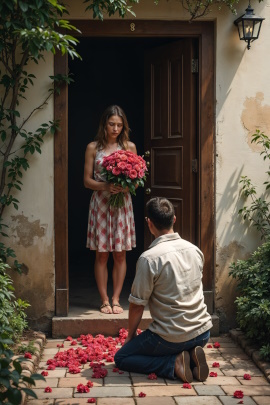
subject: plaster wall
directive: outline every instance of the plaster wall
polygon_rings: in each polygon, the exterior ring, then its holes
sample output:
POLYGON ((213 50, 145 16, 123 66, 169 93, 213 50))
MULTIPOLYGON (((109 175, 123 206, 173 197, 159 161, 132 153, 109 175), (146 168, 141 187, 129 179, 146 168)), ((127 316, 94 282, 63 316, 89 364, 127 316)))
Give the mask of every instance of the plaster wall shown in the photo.
MULTIPOLYGON (((262 161, 259 150, 250 143, 250 136, 258 127, 270 136, 270 83, 268 79, 269 63, 268 53, 270 32, 270 0, 266 0, 261 3, 256 2, 254 6, 256 13, 266 19, 262 27, 260 38, 253 43, 250 50, 246 50, 246 44, 239 40, 236 28, 233 24, 235 16, 225 8, 221 11, 215 10, 203 19, 216 21, 216 151, 215 155, 216 243, 215 305, 221 320, 221 331, 235 325, 235 310, 233 302, 235 295, 235 284, 228 274, 230 263, 238 258, 244 258, 260 244, 260 237, 256 232, 249 229, 246 224, 241 223, 237 213, 242 204, 239 194, 239 181, 242 174, 250 177, 260 193, 267 167, 262 161)), ((24 177, 24 187, 19 196, 20 203, 19 212, 11 209, 5 213, 7 218, 11 218, 10 223, 13 244, 19 259, 25 263, 25 270, 22 276, 18 277, 16 289, 17 295, 29 300, 32 306, 29 311, 30 318, 40 327, 48 323, 54 312, 54 247, 53 229, 54 225, 53 206, 53 138, 48 136, 43 147, 42 155, 31 159, 31 167, 24 177)), ((157 6, 150 0, 145 0, 133 7, 138 19, 188 20, 189 16, 182 8, 179 2, 161 0, 157 6)), ((53 73, 53 57, 47 54, 44 62, 32 68, 38 78, 35 87, 30 90, 27 102, 23 104, 22 117, 45 98, 48 86, 48 76, 53 73)), ((90 19, 92 14, 84 12, 85 6, 82 1, 68 1, 69 19, 90 19)), ((45 109, 34 116, 29 124, 30 128, 35 129, 39 123, 53 119, 53 103, 51 99, 45 109)), ((247 4, 242 0, 238 6, 239 15, 243 14, 247 4)))
MULTIPOLYGON (((54 195, 53 172, 54 168, 53 149, 53 137, 48 133, 44 139, 41 156, 37 153, 28 156, 30 168, 24 173, 22 191, 13 194, 20 201, 18 211, 11 207, 7 207, 4 213, 4 222, 8 223, 10 238, 6 245, 11 244, 16 253, 18 261, 23 263, 22 274, 19 275, 13 271, 11 273, 14 280, 16 296, 28 301, 32 305, 27 311, 31 325, 38 329, 49 330, 52 317, 55 311, 54 262, 54 195)), ((47 97, 51 82, 48 76, 53 74, 53 55, 45 54, 45 61, 40 61, 39 65, 30 62, 29 68, 36 76, 35 85, 28 90, 26 99, 21 103, 19 123, 25 120, 34 108, 38 107, 47 97)), ((50 99, 41 111, 36 111, 28 122, 25 128, 33 132, 42 124, 53 120, 53 103, 50 99)), ((22 144, 19 139, 12 150, 19 150, 22 144)))

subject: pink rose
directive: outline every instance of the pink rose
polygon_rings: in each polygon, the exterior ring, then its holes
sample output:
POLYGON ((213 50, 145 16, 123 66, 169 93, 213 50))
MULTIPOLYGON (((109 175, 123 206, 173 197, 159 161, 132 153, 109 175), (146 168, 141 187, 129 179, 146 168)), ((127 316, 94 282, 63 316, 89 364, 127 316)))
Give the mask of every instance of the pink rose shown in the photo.
MULTIPOLYGON (((122 170, 124 170, 126 167, 126 163, 122 161, 120 161, 117 165, 117 167, 121 169, 122 170)), ((123 154, 122 156, 124 156, 123 154)))
POLYGON ((132 180, 133 179, 137 178, 137 174, 136 170, 130 170, 129 172, 129 176, 132 180))
POLYGON ((144 173, 145 175, 144 170, 141 169, 138 173, 138 177, 140 178, 144 177, 144 173))
POLYGON ((139 164, 136 164, 134 167, 134 169, 138 172, 141 168, 139 164))
POLYGON ((126 168, 129 172, 132 168, 132 165, 128 163, 126 164, 126 168))
POLYGON ((112 171, 113 174, 117 176, 121 173, 121 169, 117 168, 119 167, 114 167, 112 171))
POLYGON ((128 158, 125 154, 121 154, 121 156, 120 157, 122 161, 126 161, 128 158))

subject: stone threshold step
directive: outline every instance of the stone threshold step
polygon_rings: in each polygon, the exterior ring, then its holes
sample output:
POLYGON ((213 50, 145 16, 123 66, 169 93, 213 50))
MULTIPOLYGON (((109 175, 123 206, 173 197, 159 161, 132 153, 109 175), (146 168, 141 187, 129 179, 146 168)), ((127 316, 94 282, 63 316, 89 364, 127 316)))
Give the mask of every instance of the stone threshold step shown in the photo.
MULTIPOLYGON (((87 316, 82 317, 78 316, 74 317, 52 317, 52 338, 64 338, 68 336, 71 336, 75 338, 83 334, 93 334, 91 335, 102 334, 105 336, 118 336, 119 330, 122 328, 128 328, 128 316, 123 317, 123 313, 119 316, 115 314, 111 315, 106 315, 106 317, 102 314, 97 312, 96 316, 87 317, 87 316)), ((211 336, 214 337, 219 336, 219 319, 217 315, 213 314, 212 317, 213 327, 211 330, 211 336)), ((149 313, 143 317, 139 326, 140 329, 144 330, 148 327, 152 320, 149 313)))

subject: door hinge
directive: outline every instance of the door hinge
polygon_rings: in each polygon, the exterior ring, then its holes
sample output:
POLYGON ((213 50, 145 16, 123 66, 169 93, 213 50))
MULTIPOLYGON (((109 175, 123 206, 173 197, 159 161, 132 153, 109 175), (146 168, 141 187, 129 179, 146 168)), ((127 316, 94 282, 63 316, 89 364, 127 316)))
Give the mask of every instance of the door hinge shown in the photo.
POLYGON ((193 159, 192 162, 192 171, 193 173, 197 173, 198 171, 198 161, 197 159, 193 159))
POLYGON ((192 59, 191 66, 191 72, 194 73, 198 73, 198 67, 199 69, 198 63, 198 59, 192 59))

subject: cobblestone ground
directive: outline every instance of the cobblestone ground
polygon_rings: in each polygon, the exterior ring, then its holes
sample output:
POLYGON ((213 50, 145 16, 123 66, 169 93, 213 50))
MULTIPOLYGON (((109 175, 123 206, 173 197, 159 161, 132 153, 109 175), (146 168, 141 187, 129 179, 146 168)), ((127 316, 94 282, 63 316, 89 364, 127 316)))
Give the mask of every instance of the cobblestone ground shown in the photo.
MULTIPOLYGON (((208 364, 211 372, 217 373, 217 377, 210 377, 203 383, 194 381, 189 389, 183 387, 183 382, 167 380, 160 378, 149 380, 147 375, 125 372, 121 374, 113 372, 114 363, 105 363, 108 373, 106 377, 97 379, 92 378, 93 371, 89 366, 89 362, 85 364, 79 374, 69 374, 67 368, 57 368, 53 370, 47 370, 47 360, 52 358, 59 351, 67 350, 71 343, 63 340, 48 339, 37 369, 39 374, 44 370, 49 371, 45 382, 37 380, 35 391, 39 399, 29 399, 27 405, 48 405, 87 404, 89 398, 94 398, 97 405, 176 405, 229 405, 242 403, 246 405, 270 405, 270 385, 260 370, 238 344, 234 342, 231 338, 227 337, 212 338, 209 343, 213 345, 216 341, 220 343, 220 348, 205 348, 208 364), (94 383, 89 393, 77 393, 77 384, 85 384, 90 380, 94 383), (235 391, 243 391, 243 398, 234 398, 235 391), (252 379, 244 380, 244 374, 249 374, 252 379), (44 391, 46 387, 50 387, 53 391, 49 393, 44 391), (213 367, 213 363, 219 363, 219 367, 213 367), (146 397, 140 397, 139 393, 145 393, 146 397), (63 344, 63 348, 56 347, 63 344)), ((80 346, 71 346, 75 349, 80 346)))

